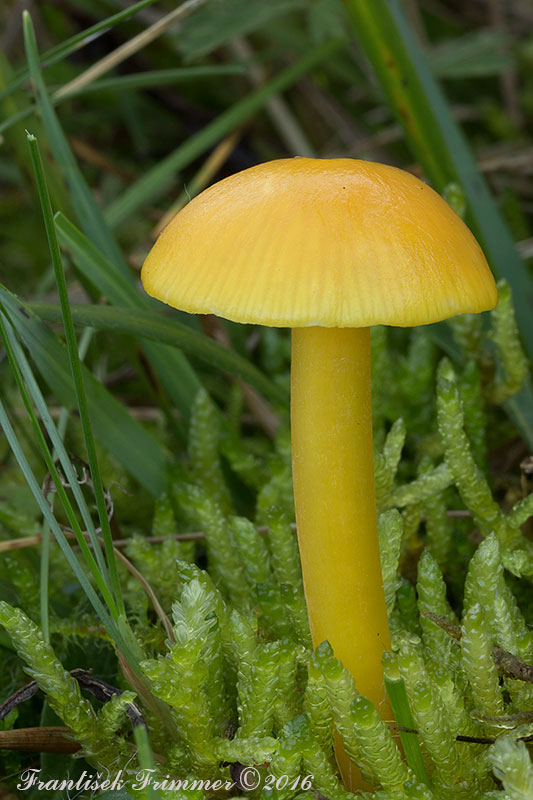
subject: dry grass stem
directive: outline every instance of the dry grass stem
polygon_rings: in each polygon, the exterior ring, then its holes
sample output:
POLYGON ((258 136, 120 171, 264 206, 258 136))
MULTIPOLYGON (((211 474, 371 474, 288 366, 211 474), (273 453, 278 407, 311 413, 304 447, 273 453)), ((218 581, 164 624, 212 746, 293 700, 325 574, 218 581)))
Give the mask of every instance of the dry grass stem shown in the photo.
POLYGON ((180 6, 128 41, 94 64, 80 75, 53 93, 52 100, 56 101, 80 90, 105 74, 149 44, 170 28, 173 24, 183 18, 206 2, 206 0, 187 0, 180 6))

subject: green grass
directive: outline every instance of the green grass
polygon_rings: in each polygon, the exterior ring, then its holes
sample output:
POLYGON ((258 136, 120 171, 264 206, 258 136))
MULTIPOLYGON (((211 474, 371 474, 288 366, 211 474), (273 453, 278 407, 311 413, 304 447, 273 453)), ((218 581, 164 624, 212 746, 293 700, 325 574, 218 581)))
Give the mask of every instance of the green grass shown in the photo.
MULTIPOLYGON (((23 607, 69 667, 86 666, 117 684, 134 687, 140 704, 162 723, 134 733, 140 766, 150 768, 169 736, 175 737, 180 704, 171 713, 139 665, 147 659, 158 673, 173 602, 197 579, 213 604, 215 596, 190 565, 192 557, 209 569, 227 603, 240 604, 241 622, 220 617, 229 705, 241 690, 245 727, 269 712, 265 701, 275 652, 284 674, 283 695, 289 708, 299 709, 289 653, 278 643, 298 638, 300 660, 307 640, 299 590, 278 584, 276 556, 262 527, 275 507, 290 530, 291 498, 288 437, 290 344, 288 332, 212 321, 169 310, 143 293, 138 272, 164 215, 216 180, 261 161, 300 155, 367 157, 418 172, 457 207, 480 242, 496 277, 505 279, 513 292, 516 321, 506 315, 496 346, 494 316, 414 330, 373 331, 376 472, 381 508, 399 508, 404 528, 395 610, 410 636, 429 636, 415 606, 415 567, 423 546, 440 560, 453 610, 461 617, 464 579, 477 538, 489 534, 494 507, 500 509, 495 525, 506 568, 528 575, 511 581, 527 623, 531 626, 529 522, 521 534, 511 520, 529 516, 530 473, 520 467, 533 447, 533 401, 530 377, 520 372, 520 348, 533 355, 532 204, 524 163, 533 143, 532 37, 522 7, 502 25, 472 8, 437 2, 330 0, 208 0, 179 7, 164 0, 143 0, 126 8, 117 0, 71 0, 41 3, 18 19, 18 4, 9 0, 0 10, 6 33, 0 68, 1 148, 0 423, 6 437, 0 443, 0 600, 23 607), (224 520, 227 510, 256 522, 262 534, 243 524, 238 542, 224 520), (255 560, 267 584, 250 588, 246 559, 255 560), (252 652, 263 670, 253 687, 244 673, 252 652), (173 536, 155 551, 145 540, 173 536), (454 450, 451 432, 465 444, 462 455, 454 450), (43 541, 23 549, 23 540, 39 534, 43 541), (240 687, 232 687, 237 663, 243 671, 240 687), (253 625, 259 625, 259 644, 252 651, 253 625), (245 704, 263 686, 255 710, 245 704), (180 558, 180 578, 169 572, 180 558)), ((394 665, 387 677, 409 767, 422 784, 431 785, 426 749, 420 747, 406 685, 394 665)), ((275 729, 282 742, 299 742, 299 763, 321 765, 321 793, 335 800, 345 795, 322 761, 307 723, 297 716, 275 729)), ((0 701, 24 680, 9 639, 0 637, 2 676, 0 701)), ((524 800, 505 771, 521 754, 503 747, 493 754, 511 800, 524 800)), ((35 706, 20 708, 20 724, 39 725, 35 706)), ((5 762, 13 775, 27 762, 11 754, 5 762)), ((258 738, 252 751, 263 757, 273 742, 258 738)), ((190 714, 192 728, 204 701, 200 691, 190 714)), ((219 743, 236 759, 238 739, 219 743)), ((526 689, 511 711, 529 709, 526 689)), ((42 756, 41 763, 58 770, 59 756, 42 756)), ((183 601, 182 615, 197 613, 183 601)), ((291 535, 283 544, 294 555, 291 535)), ((426 797, 422 788, 408 797, 426 797)))

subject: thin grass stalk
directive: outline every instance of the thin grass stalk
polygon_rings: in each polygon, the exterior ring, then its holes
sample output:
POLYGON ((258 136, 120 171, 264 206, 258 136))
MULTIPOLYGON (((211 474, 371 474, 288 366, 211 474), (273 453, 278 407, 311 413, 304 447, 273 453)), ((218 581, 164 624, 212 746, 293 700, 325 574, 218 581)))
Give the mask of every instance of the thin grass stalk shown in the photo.
POLYGON ((140 671, 139 661, 143 658, 143 654, 124 615, 119 615, 116 621, 109 614, 87 577, 42 492, 39 485, 14 432, 3 403, 0 398, 0 426, 3 430, 9 445, 34 498, 60 547, 67 561, 107 632, 117 648, 120 663, 130 677, 135 681, 139 691, 148 704, 160 710, 162 718, 169 730, 173 730, 172 721, 168 719, 164 708, 160 709, 158 702, 151 694, 140 671))
POLYGON ((18 463, 25 479, 38 505, 54 536, 58 542, 73 572, 76 576, 111 639, 117 642, 123 650, 128 649, 114 621, 103 604, 95 590, 91 585, 88 579, 43 495, 40 487, 20 445, 8 417, 3 403, 0 398, 0 423, 14 456, 18 463))
MULTIPOLYGON (((137 776, 142 775, 143 772, 153 777, 157 773, 154 761, 152 748, 150 742, 147 729, 143 726, 136 726, 133 730, 134 737, 137 750, 137 755, 141 773, 137 772, 137 776)), ((149 779, 146 787, 143 791, 146 800, 161 800, 161 793, 153 785, 153 781, 149 779)))
MULTIPOLYGON (((143 427, 113 395, 97 380, 86 366, 82 364, 82 374, 94 429, 103 445, 147 491, 157 498, 166 488, 166 468, 167 456, 160 441, 143 427)), ((16 326, 18 337, 32 355, 34 363, 49 387, 63 405, 74 408, 76 403, 68 353, 63 343, 50 328, 28 309, 27 305, 0 284, 0 300, 8 312, 11 320, 16 326)))
MULTIPOLYGON (((5 331, 6 336, 5 340, 12 350, 6 348, 8 355, 13 355, 12 367, 16 378, 22 377, 25 383, 19 382, 19 388, 27 387, 54 448, 52 455, 53 463, 58 456, 75 498, 93 546, 96 546, 96 532, 90 512, 77 481, 74 468, 62 441, 63 435, 58 428, 63 421, 63 433, 67 418, 60 419, 57 429, 55 426, 41 391, 31 369, 25 354, 14 333, 8 327, 5 331)), ((104 559, 98 561, 98 567, 103 573, 108 574, 104 559)), ((87 337, 83 337, 86 345, 80 344, 80 355, 88 344, 87 337)), ((9 314, 4 308, 4 313, 9 320, 9 314)), ((62 415, 67 413, 66 409, 62 409, 62 415)))
POLYGON ((112 536, 107 512, 101 476, 98 462, 86 395, 84 389, 76 338, 69 304, 68 293, 53 217, 49 194, 44 175, 37 140, 33 135, 28 134, 28 140, 37 187, 41 204, 51 257, 54 268, 61 307, 66 340, 79 413, 86 446, 90 471, 102 534, 105 544, 105 552, 114 596, 119 612, 125 616, 125 611, 112 540, 112 536))
MULTIPOLYGON (((39 576, 39 594, 40 624, 44 640, 50 644, 50 633, 49 594, 50 560, 51 531, 46 519, 43 523, 43 530, 41 538, 41 546, 39 576)), ((50 494, 47 496, 47 502, 51 502, 50 494)))
MULTIPOLYGON (((90 84, 81 86, 65 95, 56 96, 54 92, 49 99, 53 107, 73 97, 92 92, 109 91, 129 91, 139 89, 147 89, 169 85, 201 77, 242 74, 244 70, 240 65, 221 65, 219 66, 209 66, 187 67, 165 70, 156 70, 94 81, 90 84)), ((19 122, 35 114, 38 110, 38 103, 28 105, 17 113, 11 115, 0 124, 0 134, 4 133, 19 122)))
MULTIPOLYGON (((415 727, 404 682, 399 674, 395 657, 387 653, 384 660, 385 684, 394 714, 395 719, 401 728, 409 730, 415 727)), ((416 777, 424 784, 429 786, 430 781, 421 750, 417 735, 400 730, 399 735, 407 762, 416 777)))
MULTIPOLYGON (((93 538, 92 542, 96 558, 92 554, 87 544, 71 503, 63 486, 51 453, 47 445, 25 384, 20 366, 21 364, 27 378, 29 367, 21 350, 17 345, 13 332, 9 331, 0 314, 0 332, 13 373, 22 398, 33 426, 35 435, 47 467, 56 487, 56 491, 70 522, 87 564, 99 589, 113 616, 116 617, 117 607, 109 587, 107 578, 108 572, 100 550, 94 527, 92 527, 93 538)), ((46 411, 43 418, 46 422, 47 429, 54 426, 46 411)), ((36 397, 32 392, 34 401, 42 407, 44 403, 42 397, 36 397)), ((36 387, 34 380, 32 388, 36 387)), ((57 432, 53 439, 57 439, 57 432)))
MULTIPOLYGON (((51 531, 45 520, 43 526, 40 567, 40 616, 41 628, 45 641, 50 642, 49 617, 49 574, 51 531)), ((84 360, 94 329, 86 327, 80 339, 79 352, 80 360, 84 360)), ((57 433, 59 440, 63 442, 68 422, 68 409, 64 406, 61 410, 57 426, 57 433)), ((54 464, 59 455, 55 444, 52 453, 52 460, 54 464)), ((47 498, 49 503, 53 503, 53 495, 49 494, 47 498)), ((45 402, 44 407, 49 412, 45 402)))
MULTIPOLYGON (((42 54, 40 61, 40 68, 44 69, 62 60, 93 41, 119 23, 132 17, 139 11, 153 4, 158 0, 142 0, 132 6, 106 18, 73 36, 42 54)), ((24 85, 30 76, 30 71, 26 68, 21 70, 15 79, 0 92, 0 101, 11 94, 24 85)))
POLYGON ((75 93, 118 65, 152 42, 168 29, 177 21, 186 16, 206 2, 206 0, 187 0, 152 25, 114 50, 70 82, 54 93, 53 99, 57 100, 75 93))
MULTIPOLYGON (((289 395, 286 389, 274 383, 246 358, 223 346, 218 342, 197 332, 175 319, 170 319, 157 315, 145 308, 123 308, 116 306, 72 304, 71 311, 73 319, 77 325, 89 325, 100 330, 109 330, 118 333, 125 333, 177 347, 208 365, 217 368, 245 381, 278 406, 288 407, 289 395)), ((39 303, 26 304, 41 319, 48 322, 61 322, 60 310, 57 304, 39 303)))
POLYGON ((317 65, 332 56, 344 42, 338 39, 311 49, 307 54, 260 88, 254 91, 221 114, 148 171, 106 209, 106 218, 111 227, 118 227, 137 211, 165 193, 175 182, 177 173, 261 109, 270 97, 282 92, 317 65))
MULTIPOLYGON (((137 292, 133 276, 113 235, 105 221, 103 213, 87 184, 81 172, 50 101, 39 67, 36 40, 30 16, 26 11, 23 16, 24 37, 27 56, 43 122, 49 144, 55 158, 64 173, 71 195, 72 204, 83 229, 101 257, 109 262, 111 278, 121 279, 123 284, 128 285, 140 302, 144 296, 137 292)), ((200 386, 197 376, 181 352, 153 346, 147 343, 148 358, 162 385, 187 422, 191 404, 200 386)))
MULTIPOLYGON (((86 366, 82 364, 82 374, 94 429, 105 448, 155 497, 159 497, 166 487, 166 454, 161 443, 138 422, 128 411, 92 374, 86 366)), ((25 303, 0 285, 0 300, 8 312, 11 320, 16 326, 18 337, 32 355, 32 359, 49 387, 64 405, 75 408, 76 402, 68 353, 62 342, 50 328, 29 310, 25 303)))
POLYGON ((23 27, 25 48, 31 76, 48 141, 55 158, 64 171, 71 194, 72 204, 87 233, 125 277, 131 279, 131 275, 116 241, 105 223, 102 212, 95 200, 80 171, 48 96, 46 86, 39 68, 39 55, 31 17, 26 10, 23 14, 23 27))

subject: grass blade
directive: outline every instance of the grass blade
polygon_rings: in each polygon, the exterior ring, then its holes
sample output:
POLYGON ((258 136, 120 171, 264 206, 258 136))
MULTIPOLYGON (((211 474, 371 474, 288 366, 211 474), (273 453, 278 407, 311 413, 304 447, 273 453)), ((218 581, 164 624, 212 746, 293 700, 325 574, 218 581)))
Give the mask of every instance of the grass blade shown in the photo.
MULTIPOLYGON (((96 435, 105 448, 149 491, 155 496, 159 496, 166 488, 166 456, 162 447, 93 376, 83 364, 81 368, 90 417, 96 435)), ((75 397, 67 352, 54 333, 30 311, 28 307, 4 287, 0 286, 0 300, 43 378, 62 404, 69 407, 75 405, 75 397)))
MULTIPOLYGON (((118 76, 106 79, 100 79, 79 89, 75 94, 79 94, 107 90, 125 91, 173 85, 203 77, 214 77, 244 74, 245 70, 244 66, 237 64, 223 64, 221 65, 203 65, 160 70, 154 70, 118 76)), ((67 97, 72 97, 74 93, 70 93, 67 97)))
POLYGON ((33 409, 32 402, 39 414, 54 449, 56 456, 60 462, 67 480, 71 488, 82 517, 85 527, 88 532, 98 559, 98 565, 103 574, 106 575, 106 564, 99 556, 99 550, 96 530, 88 507, 78 482, 76 472, 64 446, 60 431, 56 427, 49 412, 45 401, 22 348, 13 333, 6 329, 0 317, 0 323, 7 353, 28 413, 32 416, 33 409))
MULTIPOLYGON (((133 284, 125 279, 90 241, 63 215, 59 213, 56 217, 56 226, 61 244, 71 254, 78 269, 112 304, 141 309, 152 308, 156 305, 145 294, 141 294, 133 284)), ((187 423, 193 401, 201 387, 200 381, 182 353, 177 350, 140 339, 141 343, 146 354, 159 379, 187 423)))
POLYGON ((72 94, 120 64, 151 43, 167 30, 178 20, 188 15, 198 7, 204 4, 207 0, 185 0, 179 6, 160 18, 153 24, 109 53, 55 93, 55 99, 72 94))
MULTIPOLYGON (((403 679, 392 679, 385 676, 385 685, 393 710, 395 719, 400 727, 412 730, 416 727, 411 714, 407 693, 403 679)), ((416 777, 423 783, 429 787, 430 779, 423 758, 417 734, 400 731, 399 734, 407 762, 416 777)))
POLYGON ((117 607, 108 586, 109 575, 89 512, 77 481, 74 469, 63 447, 48 411, 21 349, 12 332, 7 328, 0 314, 0 333, 23 401, 33 426, 35 435, 49 472, 54 482, 58 496, 63 506, 89 569, 109 609, 115 618, 117 614, 117 607), (74 492, 88 529, 95 556, 90 551, 58 472, 51 453, 48 447, 32 404, 32 399, 38 408, 44 423, 55 444, 59 445, 64 462, 62 466, 74 492), (22 373, 29 382, 26 384, 22 373), (26 388, 29 383, 30 391, 26 388))
POLYGON ((429 179, 440 193, 451 182, 458 182, 464 191, 468 206, 467 219, 482 247, 497 278, 505 278, 512 287, 517 319, 529 355, 533 358, 533 286, 519 257, 510 233, 478 168, 463 133, 454 119, 443 92, 433 76, 428 59, 409 26, 399 0, 375 0, 371 3, 344 0, 353 23, 356 36, 367 54, 392 108, 404 128, 406 139, 429 179))
POLYGON ((50 147, 57 161, 65 173, 72 198, 72 202, 79 220, 89 238, 96 243, 118 270, 131 280, 130 273, 123 259, 119 248, 111 232, 105 222, 103 214, 87 185, 79 169, 51 103, 40 71, 39 60, 34 31, 29 13, 25 10, 23 17, 24 39, 31 77, 35 87, 40 111, 50 147))
MULTIPOLYGON (((54 107, 62 101, 71 99, 72 97, 93 92, 110 91, 127 91, 165 86, 192 80, 203 77, 211 77, 244 74, 244 66, 236 65, 203 65, 201 66, 161 70, 118 76, 112 78, 99 80, 67 93, 63 92, 56 97, 53 92, 49 100, 54 107)), ((0 134, 4 133, 18 123, 34 115, 38 104, 33 104, 8 117, 0 125, 0 134)))
MULTIPOLYGON (((78 33, 42 54, 40 66, 43 69, 64 59, 74 52, 85 46, 121 22, 125 21, 133 16, 139 11, 153 4, 158 0, 141 0, 141 1, 113 15, 78 33)), ((30 74, 28 69, 23 69, 13 81, 0 92, 0 101, 22 86, 28 79, 30 74)))
MULTIPOLYGON (((287 391, 271 381, 259 370, 245 358, 223 346, 214 340, 200 334, 176 320, 159 316, 148 310, 92 305, 71 305, 71 311, 74 322, 101 330, 108 330, 152 339, 161 343, 180 348, 211 366, 229 373, 247 382, 274 403, 288 408, 289 395, 287 391)), ((27 306, 42 319, 51 322, 61 321, 61 313, 58 304, 32 303, 27 306)))
POLYGON ((280 73, 274 78, 223 113, 184 143, 140 178, 113 203, 109 207, 106 212, 106 219, 113 228, 122 224, 137 211, 163 194, 176 183, 176 174, 211 147, 260 110, 272 96, 282 92, 317 65, 328 58, 343 44, 343 40, 335 40, 314 48, 294 64, 280 73))
POLYGON ((130 629, 123 617, 119 617, 119 624, 110 616, 100 598, 88 579, 79 561, 65 536, 43 494, 14 432, 0 397, 0 427, 4 432, 9 445, 35 500, 61 549, 67 561, 111 639, 122 653, 134 672, 138 674, 140 669, 133 650, 136 644, 130 629))
MULTIPOLYGON (((41 539, 40 582, 40 620, 42 632, 46 641, 50 641, 50 634, 49 625, 50 619, 49 598, 50 558, 51 530, 44 520, 41 539)), ((35 397, 34 401, 52 442, 55 426, 48 424, 48 408, 43 398, 43 410, 38 406, 42 396, 29 365, 25 358, 23 348, 19 349, 24 359, 29 379, 34 382, 36 388, 33 392, 30 384, 30 390, 35 397)), ((61 410, 57 426, 57 434, 59 441, 59 449, 56 445, 52 452, 52 458, 55 462, 58 456, 63 465, 63 459, 62 449, 68 421, 68 410, 64 406, 61 410)), ((94 329, 86 328, 80 338, 79 353, 80 360, 84 360, 94 329)), ((53 503, 53 497, 50 492, 47 499, 49 503, 53 503)), ((65 462, 70 465, 70 459, 66 458, 65 462)), ((67 478, 72 486, 72 481, 67 474, 67 478)), ((89 512, 88 517, 92 524, 92 518, 89 512)), ((83 508, 78 500, 78 508, 83 508)), ((25 381, 28 385, 28 377, 25 381)))
MULTIPOLYGON (((138 775, 146 774, 152 776, 157 775, 152 749, 149 738, 147 728, 143 726, 135 726, 133 731, 137 752, 140 771, 138 775)), ((161 793, 154 787, 154 781, 148 781, 146 788, 144 789, 144 793, 146 800, 161 800, 161 793)))
POLYGON ((60 212, 56 212, 54 220, 59 241, 63 249, 72 255, 75 265, 79 270, 107 300, 114 304, 132 307, 141 307, 145 306, 146 297, 139 292, 130 275, 126 278, 123 274, 113 269, 113 265, 97 246, 60 212))
MULTIPOLYGON (((68 293, 53 217, 52 209, 39 151, 37 140, 33 135, 28 134, 28 140, 37 187, 60 301, 66 340, 76 397, 85 443, 92 482, 105 549, 111 584, 118 608, 124 614, 124 607, 106 504, 103 487, 83 381, 76 337, 69 304, 68 293)), ((95 540, 95 549, 99 549, 95 540)))
POLYGON ((73 572, 76 576, 102 623, 114 641, 122 639, 119 630, 92 586, 66 538, 42 493, 39 485, 13 430, 1 399, 0 400, 0 426, 3 430, 9 445, 20 467, 26 481, 44 517, 51 529, 63 552, 73 572))

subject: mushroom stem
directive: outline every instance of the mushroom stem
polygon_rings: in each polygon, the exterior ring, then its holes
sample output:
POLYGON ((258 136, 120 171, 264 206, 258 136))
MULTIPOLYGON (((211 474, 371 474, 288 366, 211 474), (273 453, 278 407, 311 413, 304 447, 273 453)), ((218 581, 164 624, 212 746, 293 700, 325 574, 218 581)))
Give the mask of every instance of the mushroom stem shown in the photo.
MULTIPOLYGON (((385 719, 393 719, 386 695, 381 659, 384 651, 391 647, 381 570, 377 526, 373 464, 369 328, 340 328, 309 327, 292 329, 291 412, 293 472, 296 518, 305 592, 314 646, 328 639, 335 654, 354 677, 357 690, 372 701, 385 719)), ((347 789, 359 788, 358 781, 346 758, 336 747, 337 755, 347 789)))

